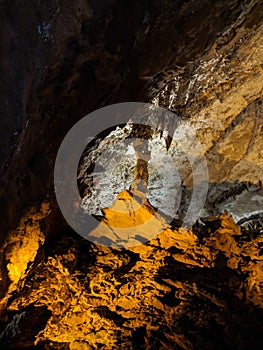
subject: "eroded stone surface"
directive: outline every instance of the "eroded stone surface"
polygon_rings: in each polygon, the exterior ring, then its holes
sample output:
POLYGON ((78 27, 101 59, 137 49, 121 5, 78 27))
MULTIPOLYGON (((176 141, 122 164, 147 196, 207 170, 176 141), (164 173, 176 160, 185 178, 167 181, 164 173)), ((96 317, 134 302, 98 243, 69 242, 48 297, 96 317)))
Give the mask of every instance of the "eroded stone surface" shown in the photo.
MULTIPOLYGON (((211 183, 218 185, 210 193, 217 203, 209 202, 208 213, 215 215, 226 205, 235 203, 237 195, 246 196, 245 185, 251 181, 260 192, 262 174, 262 1, 156 1, 152 3, 129 1, 123 5, 118 1, 100 2, 92 1, 47 1, 38 5, 34 2, 1 2, 1 34, 5 48, 1 66, 1 88, 4 92, 1 107, 4 117, 0 136, 6 146, 0 152, 4 160, 1 178, 1 243, 1 292, 3 296, 1 318, 1 346, 15 348, 37 345, 47 349, 137 348, 220 349, 225 348, 262 349, 262 232, 241 232, 229 217, 206 218, 190 232, 182 232, 171 227, 158 238, 134 250, 118 251, 94 246, 71 233, 60 231, 64 224, 55 202, 52 184, 53 166, 57 149, 67 130, 80 118, 100 106, 126 100, 145 100, 172 109, 195 130, 207 156, 211 183), (48 194, 50 211, 41 209, 41 204, 48 194), (19 230, 6 238, 7 232, 17 226, 19 230), (58 238, 49 238, 42 250, 45 237, 52 234, 58 238)), ((187 170, 184 177, 186 187, 192 182, 187 170)), ((261 205, 261 192, 252 196, 261 205)))
POLYGON ((168 229, 148 244, 135 247, 130 250, 116 250, 92 245, 71 234, 62 236, 59 240, 49 242, 46 246, 46 258, 24 282, 20 282, 15 296, 9 302, 6 311, 6 327, 1 337, 13 349, 21 340, 23 335, 15 331, 14 322, 26 335, 29 325, 22 323, 22 318, 32 319, 34 310, 31 305, 43 312, 44 323, 39 318, 36 322, 42 326, 34 340, 27 338, 30 344, 40 345, 47 348, 94 349, 100 346, 105 349, 131 349, 142 348, 153 349, 160 348, 207 349, 230 348, 235 346, 239 349, 247 349, 252 346, 258 350, 262 344, 261 332, 263 328, 262 315, 262 260, 261 253, 263 241, 262 233, 252 240, 242 235, 240 230, 229 216, 221 216, 217 230, 212 221, 201 231, 204 236, 197 232, 168 229))

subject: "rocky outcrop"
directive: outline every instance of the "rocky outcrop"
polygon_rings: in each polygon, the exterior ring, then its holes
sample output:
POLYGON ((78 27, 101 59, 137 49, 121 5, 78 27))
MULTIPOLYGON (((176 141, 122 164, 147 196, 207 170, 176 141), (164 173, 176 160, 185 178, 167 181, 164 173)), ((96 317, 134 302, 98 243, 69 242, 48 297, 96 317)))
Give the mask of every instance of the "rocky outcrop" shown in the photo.
POLYGON ((263 329, 262 306, 262 250, 263 238, 262 233, 253 239, 241 234, 240 228, 236 226, 231 218, 225 215, 210 221, 201 229, 188 232, 169 228, 156 238, 145 244, 125 250, 119 250, 93 245, 70 232, 64 232, 60 237, 46 242, 46 257, 31 274, 19 282, 5 312, 5 326, 1 335, 2 343, 10 348, 14 348, 34 345, 39 348, 56 349, 95 349, 99 347, 106 349, 216 349, 224 348, 252 349, 261 349, 263 342, 261 334, 263 329), (33 330, 31 323, 33 319, 36 324, 33 330))

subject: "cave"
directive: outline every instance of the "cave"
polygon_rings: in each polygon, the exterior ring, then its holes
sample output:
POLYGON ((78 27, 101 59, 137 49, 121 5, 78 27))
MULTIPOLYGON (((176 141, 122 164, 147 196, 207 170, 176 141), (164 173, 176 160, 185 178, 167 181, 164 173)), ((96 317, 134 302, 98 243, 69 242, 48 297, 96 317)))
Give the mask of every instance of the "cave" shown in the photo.
POLYGON ((1 92, 0 165, 0 349, 7 349, 197 349, 263 349, 263 343, 263 91, 263 0, 104 0, 59 0, 35 1, 0 0, 0 36, 1 40, 0 79, 1 92), (72 176, 77 190, 77 202, 71 195, 72 176), (75 145, 81 142, 82 150, 75 163, 75 145), (67 158, 60 156, 67 139, 67 158), (78 165, 71 172, 72 163, 78 165))

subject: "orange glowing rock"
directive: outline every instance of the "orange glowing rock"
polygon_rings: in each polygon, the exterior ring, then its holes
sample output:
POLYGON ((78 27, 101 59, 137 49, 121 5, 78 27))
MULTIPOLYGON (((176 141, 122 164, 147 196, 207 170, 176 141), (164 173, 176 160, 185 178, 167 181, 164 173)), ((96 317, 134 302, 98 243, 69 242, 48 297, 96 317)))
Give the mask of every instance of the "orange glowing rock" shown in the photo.
POLYGON ((103 210, 104 218, 105 223, 110 226, 116 228, 120 228, 135 227, 144 224, 150 220, 155 215, 155 211, 148 201, 144 193, 140 192, 135 193, 135 192, 124 190, 117 197, 117 199, 110 208, 106 208, 103 210))
POLYGON ((143 192, 135 190, 125 190, 118 194, 118 195, 111 207, 103 209, 102 211, 104 215, 102 222, 91 233, 91 237, 105 237, 119 245, 121 241, 126 246, 134 246, 139 244, 143 241, 147 241, 155 237, 168 226, 164 217, 161 216, 152 206, 143 192))

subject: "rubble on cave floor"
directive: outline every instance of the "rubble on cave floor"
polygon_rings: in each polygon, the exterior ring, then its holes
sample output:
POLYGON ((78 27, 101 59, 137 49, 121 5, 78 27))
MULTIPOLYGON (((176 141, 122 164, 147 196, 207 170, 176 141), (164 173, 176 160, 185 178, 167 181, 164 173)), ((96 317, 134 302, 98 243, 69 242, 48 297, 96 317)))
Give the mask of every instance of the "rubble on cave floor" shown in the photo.
POLYGON ((59 237, 47 240, 45 244, 45 259, 19 282, 17 289, 10 297, 1 324, 1 341, 6 347, 15 349, 33 345, 45 349, 213 349, 231 348, 244 349, 258 349, 262 347, 263 315, 263 270, 263 258, 262 254, 263 234, 250 239, 241 233, 240 229, 227 214, 208 221, 204 226, 187 231, 170 227, 147 243, 138 245, 127 249, 119 249, 96 245, 78 236, 69 230, 59 237))

